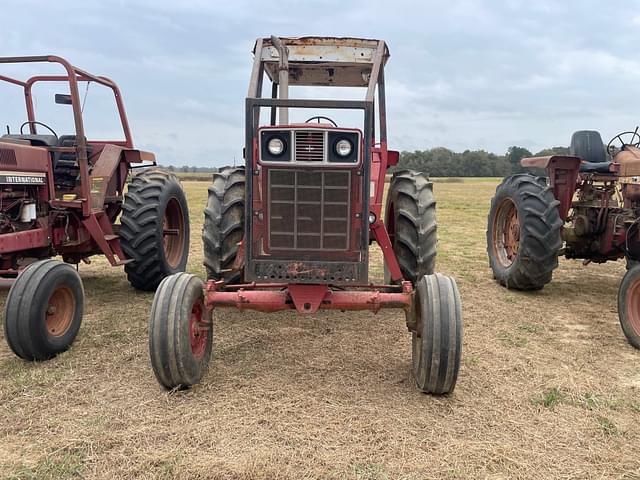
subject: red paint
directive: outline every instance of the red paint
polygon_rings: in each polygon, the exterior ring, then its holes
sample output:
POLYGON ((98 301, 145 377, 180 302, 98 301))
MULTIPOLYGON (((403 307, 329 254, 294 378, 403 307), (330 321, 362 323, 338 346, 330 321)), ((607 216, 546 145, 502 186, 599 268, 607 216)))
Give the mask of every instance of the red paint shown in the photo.
MULTIPOLYGON (((120 212, 127 177, 132 163, 149 162, 155 165, 155 158, 152 153, 135 150, 121 94, 117 85, 107 77, 93 75, 72 65, 65 59, 54 56, 31 56, 27 57, 0 57, 0 65, 16 63, 56 63, 66 71, 66 75, 36 75, 24 81, 0 75, 0 81, 20 87, 25 100, 26 116, 29 121, 37 121, 31 87, 40 82, 64 82, 68 84, 74 123, 74 132, 78 143, 73 147, 45 146, 34 146, 0 141, 0 148, 12 151, 11 156, 15 155, 16 164, 0 165, 0 170, 20 172, 46 172, 45 185, 9 186, 0 193, 0 210, 5 211, 14 204, 16 196, 28 188, 28 197, 37 200, 39 217, 31 229, 0 234, 0 254, 3 265, 13 266, 17 257, 25 250, 30 250, 29 256, 43 258, 60 253, 66 261, 78 261, 94 254, 103 253, 112 265, 120 265, 125 258, 112 226, 120 212), (112 91, 123 133, 124 139, 112 141, 93 141, 85 138, 81 97, 78 85, 83 82, 98 83, 112 91), (80 180, 77 186, 69 191, 56 191, 52 163, 54 155, 67 152, 75 154, 78 163, 80 180), (92 182, 98 178, 105 179, 102 183, 105 187, 92 203, 92 182), (77 197, 72 200, 62 200, 62 193, 73 193, 77 197)), ((37 134, 37 127, 31 123, 28 128, 31 134, 37 134)))
MULTIPOLYGON (((367 310, 376 312, 383 308, 392 308, 409 309, 413 293, 411 283, 406 281, 402 282, 400 292, 384 292, 375 286, 364 287, 360 290, 332 290, 326 285, 274 284, 251 284, 245 285, 234 291, 219 291, 224 286, 223 282, 209 281, 205 288, 205 302, 208 309, 220 307, 234 307, 239 309, 254 310, 265 312, 273 312, 287 310, 295 310, 303 314, 311 314, 319 310, 367 310), (259 286, 268 290, 258 289, 259 286), (271 289, 282 287, 278 290, 271 289)), ((385 288, 394 288, 392 285, 385 288)))
POLYGON ((197 359, 201 359, 205 354, 209 333, 209 327, 206 322, 203 321, 203 316, 204 310, 201 302, 194 303, 189 321, 189 331, 190 345, 193 356, 197 359))

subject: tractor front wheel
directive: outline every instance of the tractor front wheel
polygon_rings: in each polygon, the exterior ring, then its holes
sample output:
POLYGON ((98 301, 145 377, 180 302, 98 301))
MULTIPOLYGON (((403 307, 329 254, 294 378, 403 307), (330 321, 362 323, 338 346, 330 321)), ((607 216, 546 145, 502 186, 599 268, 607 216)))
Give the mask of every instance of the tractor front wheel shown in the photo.
POLYGON ((56 260, 47 259, 35 262, 27 267, 17 278, 10 290, 5 305, 5 336, 12 351, 18 356, 26 360, 45 360, 67 350, 74 340, 79 330, 83 316, 84 294, 81 278, 71 265, 56 260))
POLYGON ((635 348, 640 349, 640 266, 634 266, 626 272, 620 285, 618 295, 618 308, 619 320, 623 331, 629 343, 635 348))
POLYGON ((462 332, 463 328, 460 297, 454 278, 437 273, 432 275, 425 275, 417 283, 413 307, 412 357, 413 373, 417 386, 422 392, 436 394, 446 394, 453 391, 456 383, 460 364, 462 348, 462 332))
POLYGON ((520 290, 538 290, 551 281, 553 271, 558 265, 557 255, 562 245, 561 230, 563 223, 559 215, 558 202, 544 179, 528 174, 518 174, 506 178, 497 188, 491 203, 487 231, 487 252, 494 277, 504 286, 520 290))
POLYGON ((186 197, 180 183, 175 175, 156 168, 149 168, 135 175, 130 182, 125 198, 119 235, 122 248, 127 257, 134 261, 125 265, 125 269, 129 282, 137 289, 145 291, 154 291, 165 277, 185 270, 189 249, 189 217, 186 197))
POLYGON ((152 306, 149 327, 149 349, 152 368, 159 383, 168 390, 187 388, 199 382, 206 371, 211 354, 213 333, 211 327, 211 318, 204 305, 203 282, 195 275, 184 273, 177 273, 164 279, 156 291, 152 306))

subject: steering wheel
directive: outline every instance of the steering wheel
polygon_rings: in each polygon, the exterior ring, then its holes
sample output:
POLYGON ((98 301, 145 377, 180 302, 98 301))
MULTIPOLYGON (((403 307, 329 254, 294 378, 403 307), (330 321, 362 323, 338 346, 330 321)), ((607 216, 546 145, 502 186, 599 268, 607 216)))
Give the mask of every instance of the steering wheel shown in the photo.
POLYGON ((34 125, 39 125, 49 130, 56 138, 57 139, 59 138, 55 131, 52 128, 45 124, 41 122, 35 121, 25 121, 20 127, 20 134, 24 136, 24 131, 23 133, 24 126, 33 124, 34 125))
POLYGON ((611 139, 607 145, 607 153, 612 156, 614 155, 616 147, 612 144, 617 140, 620 142, 621 146, 620 150, 623 150, 625 146, 632 146, 636 147, 640 146, 640 135, 638 132, 638 127, 636 127, 635 131, 626 131, 618 134, 611 139), (629 141, 625 141, 625 137, 627 137, 629 141))
POLYGON ((331 118, 324 116, 313 116, 306 120, 305 123, 309 123, 314 120, 318 120, 318 123, 320 123, 320 120, 326 120, 330 122, 333 126, 337 128, 338 126, 335 121, 334 122, 331 118))

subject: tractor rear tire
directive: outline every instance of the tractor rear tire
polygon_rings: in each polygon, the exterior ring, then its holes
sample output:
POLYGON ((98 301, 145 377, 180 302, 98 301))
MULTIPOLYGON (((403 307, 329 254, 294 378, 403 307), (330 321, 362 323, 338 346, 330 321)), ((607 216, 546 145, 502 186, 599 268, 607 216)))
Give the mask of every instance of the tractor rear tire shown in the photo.
POLYGON ((224 167, 218 172, 213 174, 213 183, 208 189, 208 200, 206 208, 202 235, 204 247, 204 265, 206 269, 208 279, 223 280, 228 284, 239 283, 243 282, 242 267, 235 265, 240 243, 244 235, 245 197, 245 167, 224 167))
POLYGON ((423 276, 417 284, 414 300, 416 319, 416 327, 412 335, 412 370, 417 386, 422 392, 436 394, 447 394, 454 390, 458 374, 462 351, 462 340, 463 328, 460 297, 455 279, 438 273, 423 276))
POLYGON ((152 368, 159 383, 168 390, 185 389, 199 382, 206 372, 211 353, 213 332, 211 328, 211 318, 204 306, 203 289, 203 282, 195 275, 184 273, 177 273, 164 279, 156 291, 152 306, 149 325, 149 349, 152 368))
POLYGON ((22 271, 12 286, 6 299, 4 316, 5 320, 5 336, 9 346, 16 355, 25 360, 44 360, 49 359, 68 349, 76 337, 82 321, 84 302, 84 292, 81 278, 71 265, 55 260, 48 259, 35 262, 22 271))
MULTIPOLYGON (((425 275, 429 275, 434 272, 435 266, 437 243, 436 203, 433 193, 433 185, 425 173, 409 170, 402 170, 394 173, 390 184, 386 209, 386 224, 392 243, 394 252, 398 261, 403 278, 410 281, 414 284, 425 275)), ((390 282, 389 272, 385 269, 385 284, 390 282)))
POLYGON ((125 198, 119 235, 122 248, 126 256, 134 261, 125 265, 125 270, 130 284, 138 290, 147 291, 154 291, 165 277, 185 270, 189 251, 189 216, 186 196, 176 176, 157 168, 149 168, 135 175, 130 182, 125 198))
POLYGON ((640 349, 640 266, 633 266, 625 274, 619 288, 618 297, 618 308, 619 320, 623 331, 629 343, 635 348, 640 349))
POLYGON ((496 189, 488 216, 487 239, 487 249, 490 265, 495 279, 501 284, 509 289, 526 290, 538 290, 551 281, 553 271, 558 265, 558 252, 562 246, 561 231, 563 224, 558 211, 558 202, 544 179, 528 174, 517 174, 506 178, 496 189))

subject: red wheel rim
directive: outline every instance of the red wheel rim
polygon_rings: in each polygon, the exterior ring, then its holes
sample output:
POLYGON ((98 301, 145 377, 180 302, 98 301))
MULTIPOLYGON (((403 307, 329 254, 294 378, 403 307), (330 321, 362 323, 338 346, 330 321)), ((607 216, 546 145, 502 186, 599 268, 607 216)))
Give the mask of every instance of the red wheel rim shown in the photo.
POLYGON ((628 323, 635 335, 640 335, 640 278, 638 278, 628 287, 626 298, 626 306, 628 323))
POLYGON ((184 217, 181 205, 177 198, 172 197, 167 204, 163 221, 163 240, 165 255, 168 264, 174 269, 178 267, 182 258, 185 246, 184 243, 184 217))
POLYGON ((193 305, 191 312, 189 323, 189 331, 191 350, 193 355, 196 359, 200 359, 204 356, 207 345, 207 342, 209 334, 209 327, 203 320, 203 315, 204 309, 202 303, 199 301, 193 305))
POLYGON ((517 209, 515 204, 510 198, 506 198, 498 205, 493 224, 493 249, 495 257, 504 268, 511 266, 516 259, 518 254, 520 235, 520 226, 517 209))
POLYGON ((60 337, 67 333, 71 325, 76 307, 76 303, 75 298, 70 288, 63 286, 54 290, 48 301, 47 308, 45 314, 45 324, 48 334, 54 337, 60 337))

